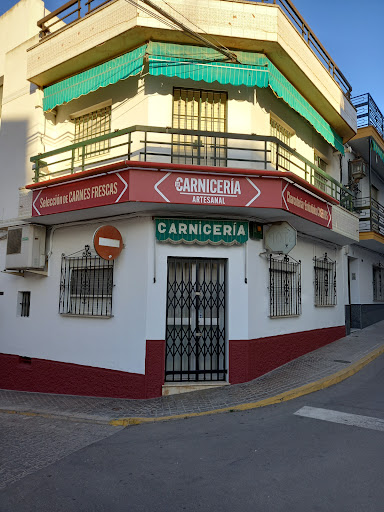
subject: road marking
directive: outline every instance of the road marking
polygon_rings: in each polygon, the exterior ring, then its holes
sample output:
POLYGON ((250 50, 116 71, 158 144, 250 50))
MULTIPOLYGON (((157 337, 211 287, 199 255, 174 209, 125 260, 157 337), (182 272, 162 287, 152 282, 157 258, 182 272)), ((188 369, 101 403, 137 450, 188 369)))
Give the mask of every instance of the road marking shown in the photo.
POLYGON ((300 416, 321 420, 336 423, 370 429, 380 431, 384 431, 384 420, 382 419, 360 415, 350 414, 332 410, 305 406, 293 414, 300 416))

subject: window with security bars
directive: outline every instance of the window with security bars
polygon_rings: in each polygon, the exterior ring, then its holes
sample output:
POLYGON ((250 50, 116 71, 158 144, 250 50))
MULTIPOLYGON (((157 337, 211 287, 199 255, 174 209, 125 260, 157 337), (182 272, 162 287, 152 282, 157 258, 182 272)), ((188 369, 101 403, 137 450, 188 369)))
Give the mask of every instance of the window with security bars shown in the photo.
MULTIPOLYGON (((174 88, 173 109, 173 128, 184 130, 190 130, 218 132, 225 132, 227 128, 227 92, 188 89, 174 88)), ((199 165, 226 166, 227 148, 226 139, 221 137, 213 137, 202 135, 191 135, 175 134, 172 138, 172 162, 199 165)))
POLYGON ((31 292, 29 291, 20 291, 22 292, 18 292, 18 309, 17 307, 18 316, 23 317, 29 317, 30 315, 30 298, 31 292))
MULTIPOLYGON (((291 156, 290 152, 286 149, 280 146, 277 148, 277 143, 270 143, 271 159, 271 163, 280 169, 286 170, 290 170, 291 156)), ((293 132, 288 129, 278 122, 275 118, 271 117, 270 120, 270 135, 277 138, 288 146, 291 146, 292 136, 293 138, 293 132)))
POLYGON ((110 317, 112 313, 113 267, 114 269, 113 261, 107 261, 97 256, 93 256, 87 248, 81 256, 63 256, 62 259, 60 289, 60 294, 59 313, 66 314, 84 316, 101 316, 110 317))
POLYGON ((384 301, 384 267, 378 266, 373 266, 373 300, 376 301, 384 301))
MULTIPOLYGON (((314 184, 317 188, 321 190, 326 191, 328 179, 324 176, 315 170, 314 173, 314 184)), ((315 153, 314 158, 314 162, 316 166, 320 169, 325 172, 327 172, 327 162, 321 158, 318 154, 315 153)))
POLYGON ((301 262, 287 256, 281 257, 274 257, 270 254, 269 263, 269 273, 270 281, 269 285, 270 303, 270 317, 278 317, 297 316, 301 314, 301 262))
MULTIPOLYGON (((109 134, 111 131, 111 106, 107 106, 94 111, 74 118, 75 130, 74 143, 86 141, 100 136, 109 134)), ((99 142, 85 146, 84 151, 84 157, 92 157, 104 154, 109 151, 110 141, 108 140, 104 140, 99 142)), ((78 148, 76 157, 79 159, 82 158, 82 148, 78 148)))
POLYGON ((336 262, 332 260, 325 254, 323 258, 314 257, 315 287, 315 306, 335 306, 337 302, 336 275, 336 262))

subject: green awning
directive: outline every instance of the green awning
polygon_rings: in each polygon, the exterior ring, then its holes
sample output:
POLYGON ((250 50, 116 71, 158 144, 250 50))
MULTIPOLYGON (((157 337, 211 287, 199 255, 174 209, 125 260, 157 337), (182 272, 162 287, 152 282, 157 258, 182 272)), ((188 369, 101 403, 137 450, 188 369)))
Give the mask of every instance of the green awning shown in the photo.
POLYGON ((50 86, 44 89, 43 107, 44 111, 50 110, 58 106, 103 87, 113 84, 119 81, 140 73, 143 67, 143 59, 148 45, 144 45, 136 49, 121 56, 50 86))
POLYGON ((279 98, 281 98, 293 109, 306 119, 322 137, 336 149, 344 155, 344 149, 343 140, 323 118, 282 74, 269 60, 268 66, 269 70, 269 86, 279 98))
POLYGON ((241 59, 242 64, 228 63, 226 58, 220 53, 211 48, 163 43, 150 42, 148 46, 149 62, 149 73, 155 76, 164 75, 170 77, 189 78, 195 81, 203 81, 210 83, 216 81, 222 84, 229 84, 237 86, 244 85, 250 87, 268 87, 268 60, 263 54, 238 52, 237 54, 245 57, 241 59))
POLYGON ((371 139, 371 147, 376 153, 382 161, 384 164, 384 152, 381 148, 376 142, 375 140, 371 139))
POLYGON ((229 63, 224 55, 211 48, 165 43, 151 42, 128 53, 44 89, 44 95, 43 106, 45 111, 106 86, 140 73, 143 68, 144 55, 148 53, 149 67, 149 74, 156 76, 161 75, 211 83, 216 81, 222 84, 230 84, 236 86, 241 86, 266 88, 270 87, 278 97, 283 99, 288 105, 306 119, 324 139, 343 154, 344 150, 342 139, 286 78, 277 69, 264 54, 236 51, 237 58, 241 64, 229 63))
POLYGON ((271 88, 278 97, 283 99, 288 105, 306 119, 325 140, 344 155, 344 149, 342 139, 286 78, 277 69, 265 55, 254 53, 237 51, 236 54, 241 64, 228 63, 222 54, 210 48, 154 42, 150 42, 148 46, 149 62, 149 74, 156 76, 161 75, 185 79, 189 78, 195 81, 203 81, 210 83, 216 81, 222 84, 229 84, 237 86, 244 85, 250 87, 271 88))

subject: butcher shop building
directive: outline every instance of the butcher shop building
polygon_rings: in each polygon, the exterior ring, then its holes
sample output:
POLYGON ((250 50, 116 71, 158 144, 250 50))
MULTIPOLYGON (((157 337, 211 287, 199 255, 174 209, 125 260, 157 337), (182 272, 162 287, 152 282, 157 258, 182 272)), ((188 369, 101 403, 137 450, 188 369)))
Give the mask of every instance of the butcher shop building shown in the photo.
POLYGON ((131 1, 127 0, 89 1, 80 10, 75 0, 48 14, 41 0, 22 0, 0 18, 0 28, 24 26, 3 42, 0 52, 1 153, 0 236, 0 388, 111 397, 146 398, 249 381, 293 359, 344 336, 349 327, 348 250, 359 241, 359 218, 354 209, 354 193, 350 181, 353 152, 346 144, 357 134, 356 110, 351 103, 351 85, 292 3, 209 0, 131 1))

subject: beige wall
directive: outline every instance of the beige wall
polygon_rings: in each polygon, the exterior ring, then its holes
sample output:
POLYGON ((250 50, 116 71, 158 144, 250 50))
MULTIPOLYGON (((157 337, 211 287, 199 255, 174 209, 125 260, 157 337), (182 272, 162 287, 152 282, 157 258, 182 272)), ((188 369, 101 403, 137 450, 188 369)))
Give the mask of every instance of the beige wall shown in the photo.
MULTIPOLYGON (((161 1, 156 3, 188 25, 187 18, 195 23, 191 28, 218 37, 227 47, 265 53, 320 113, 334 127, 344 136, 352 136, 356 129, 356 116, 354 108, 344 97, 338 85, 292 25, 282 10, 276 5, 266 5, 250 2, 237 2, 222 0, 171 0, 166 4, 161 1), (180 14, 172 10, 172 5, 180 14)), ((40 85, 47 85, 65 78, 145 43, 149 38, 182 43, 194 44, 193 40, 181 30, 172 30, 162 22, 130 5, 124 0, 116 0, 98 11, 39 43, 29 51, 28 66, 28 78, 40 85)))
MULTIPOLYGON (((71 118, 73 114, 108 100, 112 101, 112 131, 136 125, 145 125, 165 128, 172 127, 173 87, 220 91, 224 90, 228 92, 227 115, 227 131, 233 133, 252 134, 270 136, 270 115, 274 114, 293 130, 295 134, 292 140, 292 147, 313 164, 315 149, 328 164, 327 172, 336 179, 340 178, 339 158, 334 149, 314 130, 310 124, 288 106, 283 100, 279 99, 268 89, 254 89, 245 87, 223 86, 217 83, 209 84, 190 80, 172 79, 165 77, 155 77, 148 75, 143 79, 132 77, 72 101, 56 108, 55 112, 45 114, 46 119, 45 132, 42 140, 44 145, 43 152, 73 144, 74 124, 71 118)), ((234 149, 229 155, 234 158, 263 158, 262 148, 265 144, 258 142, 232 140, 230 146, 258 149, 259 153, 234 149)), ((263 168, 259 163, 237 162, 233 160, 228 162, 229 167, 263 168)), ((151 160, 166 161, 160 156, 167 148, 157 147, 158 154, 151 160)), ((171 141, 170 136, 157 134, 153 136, 156 140, 171 141)), ((139 133, 135 139, 136 149, 143 148, 139 140, 143 138, 139 133)), ((291 170, 305 177, 299 170, 292 166, 291 170)), ((50 166, 50 172, 59 171, 58 167, 50 166)), ((55 156, 47 160, 49 164, 59 158, 55 156)), ((110 152, 110 158, 118 154, 110 152)), ((71 157, 68 153, 63 157, 71 157)), ((137 154, 134 158, 140 158, 137 154)), ((87 161, 91 165, 92 161, 87 161)))
POLYGON ((43 0, 21 0, 0 17, 0 77, 4 75, 5 61, 5 56, 8 51, 16 47, 25 41, 36 36, 36 40, 30 42, 30 46, 38 42, 38 28, 35 23, 49 12, 45 9, 43 0))

